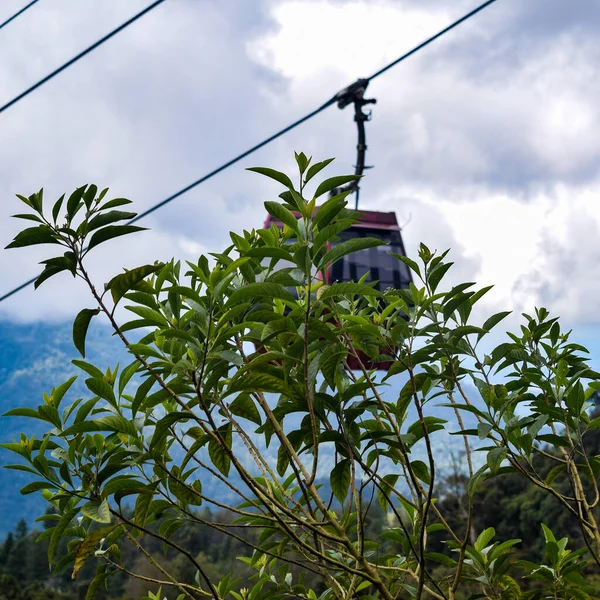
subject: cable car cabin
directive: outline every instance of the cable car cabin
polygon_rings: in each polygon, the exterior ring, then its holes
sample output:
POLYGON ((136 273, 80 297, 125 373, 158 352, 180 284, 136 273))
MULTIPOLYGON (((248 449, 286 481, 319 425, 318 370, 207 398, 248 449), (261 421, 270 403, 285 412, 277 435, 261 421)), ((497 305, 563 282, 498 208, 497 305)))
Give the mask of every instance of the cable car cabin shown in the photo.
MULTIPOLYGON (((412 280, 409 268, 402 262, 390 254, 390 252, 406 256, 405 250, 395 212, 366 211, 361 209, 359 222, 339 234, 340 242, 359 237, 373 237, 383 240, 387 245, 362 250, 343 257, 331 266, 326 273, 326 283, 357 281, 368 272, 367 282, 377 282, 375 286, 379 291, 384 291, 388 288, 402 289, 408 288, 412 280)), ((376 368, 382 370, 388 370, 390 363, 375 363, 362 354, 361 359, 367 368, 376 368)), ((268 214, 263 227, 268 228, 274 224, 279 227, 283 227, 282 223, 268 214)), ((351 368, 358 369, 358 362, 350 357, 349 364, 351 368)))

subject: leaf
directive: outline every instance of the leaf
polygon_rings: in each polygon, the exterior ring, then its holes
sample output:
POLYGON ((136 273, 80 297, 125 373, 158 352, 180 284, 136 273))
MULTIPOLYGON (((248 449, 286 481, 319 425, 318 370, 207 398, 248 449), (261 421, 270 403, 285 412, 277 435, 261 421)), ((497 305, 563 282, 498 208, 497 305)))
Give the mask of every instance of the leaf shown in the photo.
POLYGON ((134 511, 134 520, 137 525, 143 527, 146 522, 148 515, 152 499, 154 495, 154 489, 147 488, 147 490, 139 494, 136 500, 134 511))
POLYGON ((448 270, 452 267, 454 263, 450 262, 448 263, 442 263, 434 269, 429 272, 428 278, 428 282, 433 292, 434 292, 448 270))
POLYGON ((80 433, 107 431, 112 431, 133 436, 137 436, 137 429, 133 423, 124 417, 117 415, 112 415, 91 421, 82 421, 75 423, 61 433, 64 436, 80 433))
POLYGON ((69 197, 67 201, 67 205, 66 210, 69 221, 74 217, 77 211, 83 196, 84 192, 87 187, 87 184, 76 189, 69 197))
POLYGON ((113 210, 108 212, 102 212, 91 219, 88 224, 88 231, 92 231, 101 227, 123 220, 129 220, 135 217, 137 213, 113 210))
POLYGON ((392 255, 405 264, 414 272, 420 277, 421 277, 420 267, 415 261, 406 256, 396 253, 391 253, 392 255))
POLYGON ((227 303, 228 306, 233 305, 247 298, 277 298, 282 299, 294 304, 297 302, 292 295, 285 287, 278 284, 260 282, 262 283, 251 283, 236 290, 231 294, 227 303))
POLYGON ((309 167, 305 177, 305 183, 307 183, 317 174, 334 160, 334 158, 330 158, 320 162, 316 163, 309 167))
POLYGON ((83 371, 87 373, 92 377, 97 378, 103 378, 104 374, 96 367, 90 363, 75 359, 70 362, 74 365, 83 371))
POLYGON ((400 477, 396 474, 391 473, 384 476, 377 490, 377 496, 379 504, 382 508, 383 511, 388 512, 389 509, 392 502, 392 498, 395 493, 394 488, 399 478, 400 477))
POLYGON ((68 510, 68 511, 62 515, 57 525, 53 528, 48 548, 48 561, 51 566, 54 555, 59 543, 62 538, 63 534, 72 521, 79 512, 79 508, 68 510))
POLYGON ((319 269, 330 263, 332 264, 344 256, 362 250, 383 245, 385 245, 384 241, 374 238, 354 238, 335 245, 323 258, 320 263, 319 269))
POLYGON ((107 500, 106 499, 102 501, 92 501, 88 502, 81 507, 82 514, 93 521, 101 523, 110 523, 111 519, 110 512, 107 500))
POLYGON ((496 533, 494 528, 490 527, 481 532, 476 541, 474 545, 475 549, 480 552, 487 547, 489 543, 494 537, 496 533))
POLYGON ((188 412, 173 412, 167 414, 157 422, 155 428, 149 448, 151 450, 156 447, 159 443, 167 434, 172 425, 179 421, 184 421, 189 419, 194 416, 188 412))
POLYGON ((477 431, 479 439, 481 440, 485 440, 490 432, 492 431, 493 427, 491 424, 487 423, 478 423, 477 427, 477 431))
POLYGON ((226 395, 236 392, 244 391, 248 392, 252 391, 271 392, 283 394, 289 397, 293 397, 293 391, 284 381, 273 375, 265 373, 245 372, 231 382, 226 395))
POLYGON ((231 450, 232 438, 232 432, 231 425, 227 425, 227 426, 219 428, 219 432, 224 441, 222 442, 212 438, 209 443, 208 448, 210 458, 216 468, 226 477, 228 476, 231 462, 227 449, 231 450))
POLYGON ((97 568, 96 574, 89 586, 86 593, 85 600, 95 600, 97 592, 101 586, 105 585, 106 580, 109 574, 106 571, 106 565, 100 564, 97 568))
POLYGON ((336 464, 330 474, 330 483, 333 494, 342 505, 346 498, 351 482, 351 463, 350 459, 345 459, 336 464))
POLYGON ((115 405, 116 401, 113 389, 111 385, 107 383, 104 379, 94 378, 90 378, 85 381, 86 387, 94 394, 109 402, 110 404, 115 405))
POLYGON ((63 398, 72 385, 76 380, 79 376, 73 376, 68 380, 60 385, 55 389, 53 391, 51 397, 53 407, 59 408, 61 402, 63 398))
POLYGON ((277 181, 289 189, 293 189, 293 184, 289 177, 285 174, 281 172, 277 171, 273 169, 262 167, 251 167, 246 170, 254 172, 261 174, 277 181))
POLYGON ((298 219, 286 207, 279 203, 268 201, 263 204, 268 213, 295 231, 298 229, 298 219))
POLYGON ((73 341, 76 348, 79 351, 83 358, 85 358, 85 341, 89 325, 93 317, 100 313, 100 309, 83 309, 76 317, 73 324, 73 341))
POLYGON ((26 247, 27 246, 42 244, 60 244, 51 229, 46 225, 41 225, 37 227, 26 228, 16 235, 13 241, 5 247, 5 249, 26 247))
POLYGON ((254 402, 248 394, 239 394, 229 406, 229 410, 235 415, 260 425, 262 424, 260 414, 254 402))
POLYGON ((501 464, 506 457, 508 452, 507 448, 501 447, 496 447, 489 451, 487 455, 487 463, 489 467, 492 474, 496 474, 501 464))
POLYGON ((53 206, 52 211, 52 216, 55 224, 56 224, 65 195, 63 194, 56 202, 53 206))
POLYGON ((283 248, 273 247, 259 247, 257 248, 253 248, 244 253, 244 257, 261 258, 278 258, 283 260, 292 261, 292 256, 289 251, 283 248))
POLYGON ((333 389, 335 388, 335 375, 339 366, 345 360, 348 353, 346 348, 340 343, 335 343, 337 344, 330 345, 325 349, 321 357, 320 364, 321 371, 328 385, 333 389))
POLYGON ((19 219, 32 221, 34 222, 43 224, 44 223, 42 219, 36 215, 32 214, 28 214, 27 213, 23 214, 17 214, 11 215, 11 218, 17 218, 19 219))
POLYGON ((131 290, 149 275, 156 272, 164 267, 163 263, 153 265, 144 265, 125 272, 114 277, 106 284, 106 288, 110 290, 114 303, 117 304, 122 297, 131 290))
POLYGON ((45 265, 44 269, 34 283, 34 289, 36 289, 45 281, 51 277, 63 271, 67 270, 75 277, 77 268, 75 255, 71 252, 67 252, 64 256, 49 259, 41 262, 45 265))
POLYGON ((21 495, 27 495, 38 491, 57 487, 52 484, 45 481, 36 481, 28 484, 21 489, 20 492, 21 495))
POLYGON ((122 198, 116 198, 114 199, 109 201, 103 205, 101 206, 101 210, 105 210, 110 208, 114 208, 132 203, 132 201, 128 199, 122 198))
POLYGON ((457 564, 455 560, 448 556, 441 553, 433 552, 429 552, 424 555, 426 559, 433 560, 449 568, 455 568, 457 564))
MULTIPOLYGON (((488 318, 484 323, 482 329, 489 331, 496 325, 506 317, 511 314, 511 311, 505 311, 496 314, 488 318)), ((478 336, 478 340, 486 334, 480 333, 478 336)))
POLYGON ((96 530, 89 534, 81 543, 78 547, 75 558, 73 571, 71 576, 73 580, 76 578, 79 572, 102 539, 115 529, 116 525, 96 530))
POLYGON ((96 231, 91 238, 87 248, 88 251, 94 247, 110 239, 124 235, 146 230, 146 228, 132 225, 109 225, 96 231))
POLYGON ((356 295, 361 296, 382 296, 382 293, 371 286, 351 282, 349 283, 335 283, 332 285, 325 288, 319 296, 319 300, 324 300, 331 297, 340 296, 352 296, 356 295))
POLYGON ((415 476, 429 486, 431 482, 431 477, 427 466, 424 462, 419 460, 415 460, 410 463, 410 466, 415 476))
POLYGON ((341 176, 336 176, 325 180, 320 183, 316 190, 314 194, 314 198, 317 198, 322 195, 334 189, 354 181, 357 181, 361 177, 354 175, 345 175, 341 176))

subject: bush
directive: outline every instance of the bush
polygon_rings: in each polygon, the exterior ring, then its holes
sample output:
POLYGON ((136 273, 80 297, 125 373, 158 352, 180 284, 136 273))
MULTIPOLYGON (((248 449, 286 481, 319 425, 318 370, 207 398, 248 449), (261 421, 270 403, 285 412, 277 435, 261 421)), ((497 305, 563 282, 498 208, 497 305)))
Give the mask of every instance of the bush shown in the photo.
POLYGON ((349 253, 382 245, 378 239, 359 238, 339 243, 338 235, 353 224, 358 214, 345 208, 348 190, 322 201, 327 192, 351 182, 353 176, 325 179, 308 200, 305 187, 330 161, 315 163, 298 154, 299 187, 286 175, 270 169, 253 169, 283 184, 282 202, 265 202, 265 207, 283 226, 231 235, 232 244, 221 253, 182 265, 175 261, 145 265, 120 274, 98 289, 86 267, 86 256, 99 244, 142 229, 125 223, 136 215, 122 210, 129 200, 105 200, 107 191, 86 185, 44 212, 42 192, 21 198, 35 224, 18 234, 9 247, 43 244, 61 245, 65 254, 48 259, 35 287, 64 270, 86 282, 95 306, 81 310, 73 325, 73 342, 85 359, 85 336, 91 320, 102 313, 134 358, 129 366, 104 370, 78 359, 90 397, 62 407, 74 378, 52 389, 38 409, 18 408, 8 414, 41 419, 52 427, 40 441, 26 435, 3 446, 19 455, 36 479, 22 493, 40 492, 54 508, 55 526, 48 529, 50 562, 59 569, 72 564, 74 578, 88 560, 99 563, 88 598, 116 572, 145 578, 148 588, 172 589, 180 598, 323 598, 588 598, 594 592, 584 579, 587 558, 599 565, 600 541, 597 520, 599 458, 587 453, 584 440, 600 423, 588 416, 589 396, 600 387, 600 375, 587 366, 583 351, 542 307, 526 316, 520 331, 485 355, 481 350, 488 334, 508 313, 495 314, 478 327, 470 322, 472 309, 489 288, 475 290, 470 283, 440 291, 451 262, 421 244, 418 263, 401 255, 419 284, 380 292, 364 281, 324 284, 327 267, 349 253), (514 473, 556 500, 580 524, 586 548, 574 552, 543 523, 534 524, 543 534, 545 555, 541 563, 515 559, 520 539, 498 540, 491 526, 474 532, 474 494, 487 480, 514 473), (210 548, 199 554, 176 542, 176 530, 190 522, 212 527, 248 549, 241 559, 253 575, 240 581, 231 573, 223 577, 205 561, 210 548), (434 443, 444 429, 460 435, 464 450, 466 487, 458 520, 455 508, 443 513, 445 490, 438 472, 448 450, 434 443), (150 565, 142 572, 122 559, 124 547, 135 547, 150 565), (146 548, 156 539, 178 557, 163 560, 146 548), (192 568, 193 580, 176 576, 170 567, 184 560, 192 568), (214 521, 198 508, 209 506, 235 516, 214 521), (120 324, 114 310, 125 302, 134 319, 120 324), (387 518, 382 533, 373 527, 380 505, 387 518), (372 367, 379 361, 392 365, 382 378, 372 367), (65 555, 55 556, 59 541, 69 538, 65 555), (453 424, 439 417, 440 404, 453 417, 453 424), (398 394, 388 387, 393 376, 402 383, 398 394), (540 473, 539 456, 553 467, 540 473), (471 398, 471 385, 478 390, 478 400, 471 398), (538 587, 526 593, 531 579, 538 587))

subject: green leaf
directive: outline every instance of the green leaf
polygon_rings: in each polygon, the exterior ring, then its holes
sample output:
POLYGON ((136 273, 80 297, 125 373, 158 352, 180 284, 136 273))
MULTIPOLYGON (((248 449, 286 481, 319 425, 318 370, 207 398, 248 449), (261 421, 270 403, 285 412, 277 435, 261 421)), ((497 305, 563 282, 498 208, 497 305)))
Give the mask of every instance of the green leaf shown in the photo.
POLYGON ((132 225, 109 225, 96 231, 91 238, 87 248, 88 251, 94 247, 110 239, 129 234, 145 230, 147 228, 144 228, 132 225))
POLYGON ((114 208, 132 203, 132 201, 128 199, 122 198, 116 198, 114 199, 109 201, 103 205, 101 206, 101 210, 106 210, 112 208, 114 208))
POLYGON ((87 373, 92 377, 97 378, 103 378, 104 374, 96 367, 90 363, 83 361, 74 359, 70 362, 74 365, 83 371, 87 373))
POLYGON ((54 488, 57 487, 52 484, 45 481, 36 481, 28 484, 21 489, 20 492, 21 495, 26 495, 42 490, 54 488))
POLYGON ((34 289, 36 289, 45 281, 51 277, 63 271, 67 270, 75 277, 77 268, 75 255, 71 252, 67 252, 64 256, 49 259, 41 262, 46 266, 34 283, 34 289))
POLYGON ((317 174, 334 160, 334 158, 330 158, 320 162, 316 163, 309 167, 305 177, 305 183, 307 183, 317 174))
POLYGON ((278 258, 283 260, 292 261, 292 256, 289 251, 283 248, 273 247, 259 247, 257 248, 253 248, 244 253, 244 257, 261 258, 278 258))
POLYGON ((391 253, 393 256, 405 264, 414 272, 420 277, 421 277, 420 267, 415 261, 406 256, 396 253, 391 253))
POLYGON ((93 317, 100 313, 100 309, 82 309, 74 320, 73 329, 73 341, 76 348, 79 351, 83 358, 85 358, 85 341, 89 325, 93 317))
POLYGON ((65 196, 64 193, 56 202, 53 206, 52 211, 52 216, 55 224, 57 222, 62 204, 64 200, 65 196))
POLYGON ((153 489, 148 488, 144 492, 139 494, 136 500, 134 511, 134 520, 136 524, 143 527, 146 522, 154 493, 153 489))
POLYGON ((254 402, 251 398, 249 394, 239 394, 229 406, 229 410, 235 415, 260 425, 262 424, 260 414, 254 402))
POLYGON ((156 272, 165 266, 161 263, 159 264, 141 266, 125 272, 114 277, 106 284, 106 288, 110 290, 114 303, 117 304, 122 297, 131 290, 135 288, 141 281, 151 274, 156 272))
POLYGON ((455 560, 448 556, 440 553, 434 552, 429 552, 425 554, 425 559, 433 560, 449 568, 454 569, 458 563, 455 560))
POLYGON ((67 217, 70 221, 76 214, 79 209, 82 198, 87 185, 85 185, 76 189, 69 197, 67 201, 67 217))
POLYGON ((86 385, 91 392, 96 395, 107 401, 114 406, 116 402, 114 391, 111 385, 107 383, 104 379, 94 378, 90 378, 85 381, 86 385))
POLYGON ((433 292, 434 292, 448 270, 452 267, 454 263, 451 262, 447 263, 443 263, 439 265, 434 269, 431 270, 428 275, 428 282, 433 292))
POLYGON ((429 486, 431 482, 431 477, 427 466, 424 462, 419 460, 415 460, 410 463, 410 466, 415 476, 429 486))
POLYGON ((14 239, 5 249, 26 247, 27 246, 42 244, 60 244, 51 229, 46 225, 39 225, 41 226, 24 229, 16 235, 14 239))
POLYGON ((501 447, 496 447, 489 451, 487 455, 487 463, 489 467, 492 474, 496 474, 501 464, 506 457, 508 452, 507 448, 501 447))
POLYGON ((229 473, 231 460, 227 449, 231 450, 232 440, 232 433, 231 424, 218 429, 223 441, 223 442, 213 439, 210 440, 208 447, 209 456, 214 466, 226 477, 227 477, 229 473))
POLYGON ((374 238, 354 238, 336 245, 323 257, 318 268, 321 269, 329 263, 333 264, 342 257, 355 252, 374 247, 385 245, 384 241, 374 238))
POLYGON ((137 436, 137 430, 134 424, 124 417, 117 415, 110 415, 91 421, 83 421, 75 423, 65 430, 62 434, 64 436, 82 433, 105 431, 113 431, 133 436, 137 436))
POLYGON ((308 166, 310 162, 310 159, 306 157, 306 156, 303 152, 297 153, 295 151, 295 158, 301 175, 302 174, 303 174, 308 166))
POLYGON ((360 179, 360 177, 355 175, 346 175, 342 176, 337 176, 327 179, 320 183, 315 192, 314 197, 315 199, 322 195, 334 189, 342 186, 356 180, 360 179))
POLYGON ((277 181, 289 189, 293 189, 293 184, 289 177, 285 174, 281 172, 277 171, 273 169, 262 167, 253 167, 246 170, 254 172, 261 174, 277 181))
MULTIPOLYGON (((482 329, 489 331, 496 325, 506 317, 511 314, 511 311, 505 311, 496 314, 488 318, 483 324, 482 329)), ((478 341, 485 334, 481 332, 478 336, 478 341)))
POLYGON ((475 549, 480 552, 487 547, 489 543, 494 537, 496 533, 494 528, 490 527, 481 532, 476 541, 474 545, 475 549))
POLYGON ((81 511, 84 516, 87 517, 93 521, 101 523, 110 523, 111 519, 110 512, 107 500, 106 499, 102 501, 92 501, 88 502, 81 507, 81 511))
POLYGON ((351 463, 350 459, 344 459, 336 464, 336 465, 330 474, 330 483, 333 494, 342 505, 344 503, 350 487, 351 481, 351 463))
POLYGON ((297 231, 298 227, 298 219, 293 215, 294 214, 281 204, 276 202, 268 201, 263 204, 268 213, 280 221, 294 230, 297 231))
POLYGON ((33 214, 29 214, 25 213, 27 214, 17 214, 11 215, 11 218, 17 218, 19 219, 32 221, 43 224, 43 220, 38 216, 33 214))
POLYGON ((340 296, 352 296, 356 295, 361 296, 382 296, 383 294, 369 285, 364 285, 350 282, 348 283, 335 283, 325 288, 319 296, 319 300, 324 300, 331 297, 340 296))
POLYGON ((293 392, 285 382, 277 377, 266 373, 246 372, 233 380, 230 385, 226 395, 237 392, 245 391, 246 392, 255 391, 280 393, 292 398, 293 392))
POLYGON ((493 427, 491 424, 487 423, 478 423, 477 428, 478 436, 480 440, 485 440, 491 431, 492 431, 493 427))
POLYGON ((137 213, 113 210, 108 212, 102 212, 90 220, 88 224, 88 231, 92 231, 101 227, 120 221, 129 220, 135 217, 137 213))
POLYGON ((100 564, 97 568, 96 574, 89 586, 86 593, 85 600, 95 600, 97 592, 101 586, 104 586, 109 574, 106 571, 106 567, 107 568, 105 564, 100 564))
POLYGON ((232 293, 227 303, 227 307, 236 304, 247 298, 277 298, 285 300, 296 305, 296 301, 290 292, 285 287, 278 284, 260 282, 262 283, 251 283, 236 290, 232 293))
POLYGON ((156 423, 155 428, 149 448, 151 450, 156 447, 159 443, 167 434, 172 425, 179 421, 186 421, 194 416, 188 412, 173 412, 166 415, 156 423))
POLYGON ((57 525, 53 528, 48 548, 48 561, 51 566, 54 555, 59 543, 62 538, 63 534, 72 521, 79 512, 79 508, 77 508, 66 511, 62 516, 57 525))
POLYGON ((68 380, 60 385, 53 391, 51 395, 52 405, 57 408, 59 407, 62 400, 65 395, 72 385, 76 380, 79 376, 73 376, 68 380))
POLYGON ((343 363, 348 353, 347 349, 340 343, 335 343, 337 344, 328 345, 321 356, 320 365, 321 371, 328 385, 333 389, 335 388, 335 375, 338 369, 339 365, 343 363))

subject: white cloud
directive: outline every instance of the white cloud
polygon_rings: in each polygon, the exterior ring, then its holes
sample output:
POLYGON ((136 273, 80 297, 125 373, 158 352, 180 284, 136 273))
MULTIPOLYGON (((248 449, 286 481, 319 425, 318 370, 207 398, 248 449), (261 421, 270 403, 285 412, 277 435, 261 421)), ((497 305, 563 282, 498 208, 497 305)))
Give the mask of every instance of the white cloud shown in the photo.
MULTIPOLYGON (((13 193, 28 193, 44 185, 50 198, 88 181, 111 186, 111 193, 133 198, 137 211, 149 207, 315 107, 355 79, 369 74, 474 6, 473 2, 312 1, 265 0, 255 3, 178 0, 163 5, 3 115, 0 139, 0 240, 5 246, 18 229, 6 216, 18 210, 13 193)), ((499 3, 370 84, 369 93, 378 98, 368 130, 367 162, 376 166, 363 181, 361 206, 396 211, 412 256, 421 240, 441 250, 451 246, 457 280, 475 279, 498 286, 488 302, 518 308, 544 297, 559 306, 564 288, 558 279, 533 277, 548 259, 548 230, 568 248, 578 236, 570 218, 558 219, 555 207, 571 199, 583 214, 594 209, 600 157, 597 61, 600 45, 585 20, 594 6, 585 2, 565 20, 560 0, 548 1, 541 16, 534 5, 499 3), (535 35, 531 33, 532 11, 537 11, 535 35)), ((261 226, 263 218, 262 202, 278 193, 277 186, 242 169, 255 163, 291 170, 293 150, 303 150, 317 158, 339 156, 330 173, 349 172, 354 162, 355 134, 351 111, 333 108, 149 217, 144 223, 154 230, 103 250, 93 267, 101 281, 123 266, 176 256, 187 258, 203 250, 216 251, 228 244, 228 230, 261 226)), ((39 4, 4 31, 0 39, 0 93, 5 100, 145 5, 141 3, 63 1, 58 4, 39 4)), ((36 294, 27 291, 0 305, 0 316, 28 320, 70 316, 87 298, 66 280, 45 283, 36 294)), ((0 262, 2 292, 36 273, 35 263, 47 254, 33 250, 4 253, 0 262)), ((585 273, 596 255, 591 251, 571 253, 575 266, 571 271, 585 273)), ((581 302, 569 301, 573 320, 594 318, 581 302)), ((581 277, 568 294, 587 290, 581 277)))

